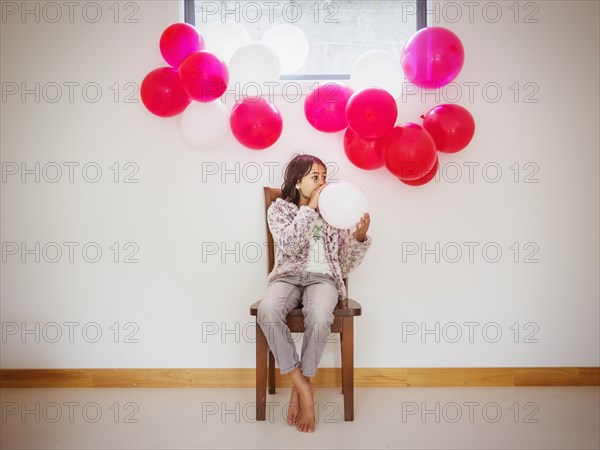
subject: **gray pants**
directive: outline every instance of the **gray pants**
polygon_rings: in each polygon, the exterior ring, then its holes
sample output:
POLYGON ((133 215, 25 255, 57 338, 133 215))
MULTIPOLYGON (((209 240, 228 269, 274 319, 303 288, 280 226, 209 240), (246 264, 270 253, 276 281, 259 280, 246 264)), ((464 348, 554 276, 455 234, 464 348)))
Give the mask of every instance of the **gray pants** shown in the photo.
POLYGON ((258 310, 257 321, 266 337, 269 346, 280 369, 281 374, 285 374, 299 367, 306 377, 314 376, 330 332, 330 326, 334 319, 333 311, 338 303, 338 293, 333 277, 327 274, 303 271, 299 275, 282 277, 269 283, 258 310), (285 322, 287 314, 299 305, 302 300, 302 310, 304 317, 305 330, 302 345, 302 357, 300 362, 291 333, 285 322))

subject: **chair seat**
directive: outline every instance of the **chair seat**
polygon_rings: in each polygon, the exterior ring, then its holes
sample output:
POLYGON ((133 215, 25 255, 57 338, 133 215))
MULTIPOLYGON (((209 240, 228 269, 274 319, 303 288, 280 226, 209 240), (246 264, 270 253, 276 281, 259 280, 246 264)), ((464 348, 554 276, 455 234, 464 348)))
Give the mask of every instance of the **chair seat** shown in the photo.
MULTIPOLYGON (((354 300, 348 298, 344 301, 338 302, 333 312, 334 316, 360 316, 362 312, 361 304, 354 300)), ((260 300, 250 305, 250 312, 252 316, 256 316, 258 311, 260 300)), ((302 316, 302 308, 303 307, 299 306, 289 312, 288 316, 302 316)))
MULTIPOLYGON (((334 320, 330 327, 331 333, 342 333, 343 329, 343 323, 342 318, 347 317, 352 318, 361 315, 361 305, 357 302, 351 299, 347 299, 343 302, 338 302, 333 312, 334 316, 334 320)), ((289 312, 286 318, 286 323, 291 332, 305 332, 304 319, 301 305, 289 312)), ((260 302, 259 300, 251 305, 250 312, 252 316, 256 316, 260 302)))

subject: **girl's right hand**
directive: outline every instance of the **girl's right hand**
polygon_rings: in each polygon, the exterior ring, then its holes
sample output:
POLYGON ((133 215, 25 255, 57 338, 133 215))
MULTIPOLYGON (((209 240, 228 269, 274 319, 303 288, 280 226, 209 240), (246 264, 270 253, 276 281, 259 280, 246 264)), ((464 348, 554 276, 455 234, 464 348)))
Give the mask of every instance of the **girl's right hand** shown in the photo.
POLYGON ((327 182, 316 189, 312 192, 311 197, 309 201, 308 206, 316 210, 318 205, 318 201, 320 193, 325 186, 327 186, 327 182))

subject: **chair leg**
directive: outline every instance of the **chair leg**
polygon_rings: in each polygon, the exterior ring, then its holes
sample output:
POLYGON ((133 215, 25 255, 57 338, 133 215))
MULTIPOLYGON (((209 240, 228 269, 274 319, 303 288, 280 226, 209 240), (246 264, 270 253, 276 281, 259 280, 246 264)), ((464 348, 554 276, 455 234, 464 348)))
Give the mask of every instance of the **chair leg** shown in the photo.
POLYGON ((256 409, 256 421, 265 420, 266 402, 267 374, 267 358, 268 346, 266 338, 258 322, 256 325, 256 409))
POLYGON ((342 330, 344 335, 342 349, 342 379, 344 402, 344 421, 354 421, 354 377, 353 346, 354 342, 353 335, 353 321, 354 317, 350 316, 344 316, 343 321, 342 330))
MULTIPOLYGON (((342 369, 344 366, 344 360, 343 341, 343 330, 339 333, 340 339, 340 345, 341 357, 341 361, 342 369)), ((342 375, 341 379, 342 395, 344 392, 344 378, 342 375)))
POLYGON ((273 353, 269 349, 268 354, 268 390, 269 394, 276 394, 275 373, 275 361, 273 353))

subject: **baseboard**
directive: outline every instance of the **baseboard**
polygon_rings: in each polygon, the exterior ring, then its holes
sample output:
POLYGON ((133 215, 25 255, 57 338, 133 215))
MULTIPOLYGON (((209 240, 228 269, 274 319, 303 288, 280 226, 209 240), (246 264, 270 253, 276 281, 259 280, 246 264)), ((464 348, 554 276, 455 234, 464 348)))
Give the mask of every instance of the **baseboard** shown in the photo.
MULTIPOLYGON (((236 387, 250 388, 255 386, 255 369, 198 369, 0 369, 0 388, 77 387, 236 387)), ((416 386, 420 387, 467 386, 600 386, 600 367, 528 367, 526 368, 355 368, 355 387, 393 387, 416 386)), ((341 386, 341 373, 339 368, 320 368, 313 380, 317 386, 324 387, 341 386)), ((289 377, 280 375, 276 370, 276 385, 284 387, 291 386, 289 377)))

